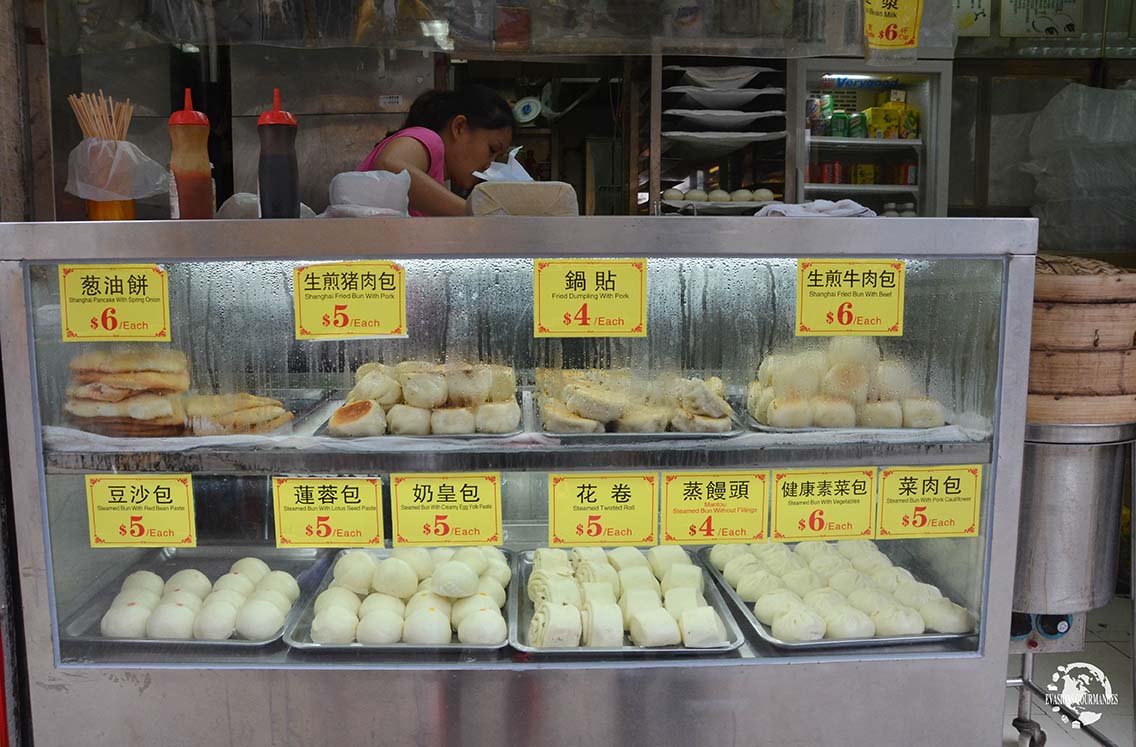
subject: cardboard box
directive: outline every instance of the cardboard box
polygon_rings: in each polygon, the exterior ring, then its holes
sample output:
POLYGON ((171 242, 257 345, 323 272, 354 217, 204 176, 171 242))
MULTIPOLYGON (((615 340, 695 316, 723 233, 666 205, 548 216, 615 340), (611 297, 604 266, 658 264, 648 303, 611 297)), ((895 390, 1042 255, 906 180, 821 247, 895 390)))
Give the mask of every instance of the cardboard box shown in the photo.
POLYGON ((880 107, 873 107, 863 111, 867 121, 868 137, 876 139, 890 139, 899 137, 901 117, 901 112, 895 109, 880 107))

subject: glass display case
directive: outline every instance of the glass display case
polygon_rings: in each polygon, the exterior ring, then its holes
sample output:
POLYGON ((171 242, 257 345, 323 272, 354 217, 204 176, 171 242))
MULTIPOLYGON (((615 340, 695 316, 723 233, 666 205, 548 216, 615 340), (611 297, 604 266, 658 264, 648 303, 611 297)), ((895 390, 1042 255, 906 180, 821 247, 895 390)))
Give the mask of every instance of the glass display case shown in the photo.
POLYGON ((810 59, 793 62, 789 69, 789 151, 794 154, 797 177, 797 201, 850 198, 889 217, 946 216, 952 75, 950 61, 921 61, 909 67, 891 69, 869 66, 858 60, 810 59))
POLYGON ((760 732, 787 744, 841 732, 847 742, 909 743, 929 729, 975 744, 999 734, 1016 525, 1036 223, 1028 220, 521 219, 11 224, 0 227, 0 326, 34 735, 48 744, 76 740, 81 733, 167 735, 316 742, 332 727, 353 738, 469 731, 509 742, 563 741, 569 733, 603 744, 654 736, 668 743, 760 732), (898 300, 896 326, 860 336, 840 333, 880 321, 858 314, 875 295, 898 300), (853 687, 872 693, 853 709, 815 709, 853 687), (832 306, 828 330, 815 330, 808 315, 838 302, 841 283, 856 301, 832 306), (909 707, 950 697, 952 709, 925 709, 918 724, 894 716, 909 707), (586 334, 599 325, 626 326, 625 336, 586 334), (83 719, 45 719, 66 703, 83 719), (214 716, 243 712, 244 725, 214 716))

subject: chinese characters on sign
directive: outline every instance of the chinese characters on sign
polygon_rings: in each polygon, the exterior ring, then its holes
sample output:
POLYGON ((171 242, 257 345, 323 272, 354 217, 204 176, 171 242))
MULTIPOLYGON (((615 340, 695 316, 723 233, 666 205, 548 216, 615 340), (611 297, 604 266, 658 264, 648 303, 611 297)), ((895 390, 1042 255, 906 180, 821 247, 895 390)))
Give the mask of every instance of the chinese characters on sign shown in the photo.
POLYGON ((406 281, 404 268, 392 261, 361 261, 317 264, 294 268, 294 310, 296 339, 332 339, 406 337, 406 281))
POLYGON ((549 545, 554 546, 640 546, 657 544, 656 535, 658 495, 658 476, 654 473, 554 473, 549 475, 549 545))
POLYGON ((781 542, 869 538, 875 535, 876 468, 855 467, 853 468, 781 470, 773 470, 773 485, 771 539, 781 542))
POLYGON ((890 467, 881 469, 878 528, 879 538, 902 539, 920 537, 964 537, 978 535, 982 488, 982 465, 977 465, 928 467, 890 467))
POLYGON ((647 259, 535 259, 534 264, 534 337, 645 337, 647 321, 647 259))
POLYGON ((1065 37, 1076 36, 1084 32, 1084 0, 1001 0, 1000 35, 1004 37, 1065 37))
POLYGON ((917 48, 923 7, 922 0, 863 0, 864 16, 864 34, 868 47, 875 49, 890 49, 917 48))
POLYGON ((840 336, 847 335, 902 336, 904 317, 905 262, 901 260, 831 259, 799 259, 797 276, 797 336, 840 336))
POLYGON ((65 342, 110 341, 138 341, 171 342, 167 273, 155 264, 139 265, 59 265, 62 338, 65 342))
POLYGON ((196 547, 196 540, 192 480, 189 474, 150 475, 146 474, 92 474, 85 477, 90 547, 196 547))
POLYGON ((382 547, 384 540, 384 531, 382 509, 382 483, 378 477, 274 477, 272 482, 276 529, 276 547, 382 547))
POLYGON ((769 472, 669 472, 662 475, 663 500, 661 544, 715 544, 764 542, 767 538, 767 498, 769 479, 769 472))
POLYGON ((500 493, 501 481, 499 473, 440 474, 391 474, 393 541, 394 546, 429 546, 446 545, 465 546, 502 544, 500 493))
POLYGON ((953 0, 954 13, 959 37, 989 37, 991 33, 991 9, 990 0, 953 0))

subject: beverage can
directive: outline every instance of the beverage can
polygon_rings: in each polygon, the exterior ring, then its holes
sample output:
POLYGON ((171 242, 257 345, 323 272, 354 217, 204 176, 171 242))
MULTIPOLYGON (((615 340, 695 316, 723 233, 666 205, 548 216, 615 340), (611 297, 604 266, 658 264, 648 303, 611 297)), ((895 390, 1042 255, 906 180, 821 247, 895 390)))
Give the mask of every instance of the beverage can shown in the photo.
POLYGON ((834 112, 834 102, 831 94, 822 94, 820 97, 820 111, 822 117, 831 117, 834 112))
POLYGON ((849 115, 848 132, 848 137, 863 138, 867 138, 867 122, 865 116, 860 112, 854 112, 849 115))
POLYGON ((830 125, 830 135, 834 137, 849 137, 849 116, 844 110, 838 110, 833 113, 830 125))
POLYGON ((814 136, 825 136, 829 134, 830 124, 829 118, 817 117, 809 120, 809 127, 810 133, 814 136))
POLYGON ((806 100, 805 107, 806 119, 809 120, 820 117, 821 113, 821 106, 820 99, 816 97, 808 97, 806 100))
POLYGON ((821 178, 820 183, 825 184, 833 184, 837 183, 835 179, 835 162, 825 162, 821 164, 821 178))

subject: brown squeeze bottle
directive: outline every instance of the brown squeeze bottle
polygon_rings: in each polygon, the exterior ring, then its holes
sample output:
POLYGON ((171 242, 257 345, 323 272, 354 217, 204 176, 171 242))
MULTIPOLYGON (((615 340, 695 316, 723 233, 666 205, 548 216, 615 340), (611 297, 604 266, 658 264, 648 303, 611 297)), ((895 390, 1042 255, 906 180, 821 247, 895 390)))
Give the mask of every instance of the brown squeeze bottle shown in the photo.
POLYGON ((173 173, 176 191, 176 217, 180 219, 211 219, 214 215, 214 192, 208 150, 209 121, 205 114, 193 109, 191 88, 184 88, 184 110, 173 112, 168 121, 168 129, 171 142, 170 166, 173 173))
POLYGON ((261 218, 299 218, 300 204, 298 192, 298 167, 295 145, 298 123, 292 113, 280 110, 280 89, 274 88, 273 109, 262 113, 258 120, 258 133, 260 144, 258 172, 258 187, 261 218))

